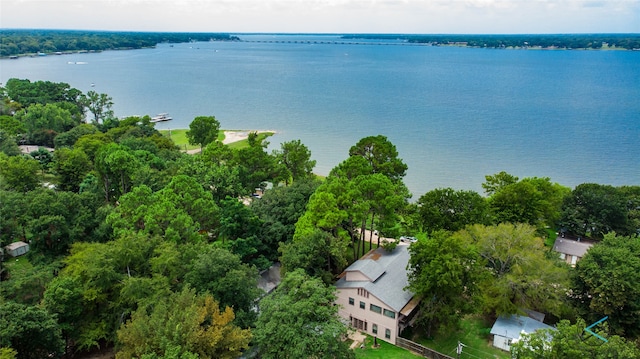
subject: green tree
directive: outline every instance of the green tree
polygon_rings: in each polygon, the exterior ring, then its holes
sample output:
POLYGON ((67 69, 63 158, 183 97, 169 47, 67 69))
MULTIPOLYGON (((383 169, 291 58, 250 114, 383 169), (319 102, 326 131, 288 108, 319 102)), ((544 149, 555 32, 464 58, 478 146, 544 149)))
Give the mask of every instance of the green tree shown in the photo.
POLYGON ((475 245, 485 267, 490 275, 480 284, 483 297, 483 308, 486 313, 497 315, 518 313, 525 309, 531 309, 560 316, 566 309, 566 293, 569 288, 568 268, 559 261, 554 255, 552 259, 547 258, 542 239, 537 236, 535 227, 524 224, 500 224, 496 226, 486 226, 477 224, 455 233, 454 236, 461 236, 475 245))
POLYGON ((113 117, 113 112, 112 108, 113 104, 112 98, 106 94, 100 94, 94 91, 88 91, 86 95, 82 100, 82 104, 94 115, 92 121, 97 124, 103 121, 107 118, 113 117))
POLYGON ((76 150, 77 149, 81 150, 86 153, 90 160, 94 162, 97 153, 99 148, 113 141, 109 136, 103 133, 96 133, 94 134, 90 134, 84 135, 77 139, 77 140, 73 146, 76 150))
POLYGON ((325 266, 328 271, 334 274, 339 274, 347 264, 347 249, 350 242, 354 244, 354 254, 356 249, 353 241, 357 236, 355 229, 359 222, 354 221, 353 214, 349 212, 353 197, 351 192, 347 187, 350 182, 340 179, 332 181, 334 189, 329 188, 329 183, 322 184, 310 198, 305 212, 296 223, 293 241, 304 240, 309 240, 315 232, 319 230, 325 232, 327 236, 323 237, 326 241, 329 255, 325 257, 325 266), (342 191, 335 191, 340 187, 342 191))
POLYGON ((466 226, 472 224, 488 224, 488 205, 485 199, 476 192, 473 191, 455 190, 451 188, 444 188, 430 191, 421 196, 418 202, 418 210, 422 224, 422 228, 429 232, 441 230, 456 231, 462 229, 466 226))
POLYGON ((214 116, 197 116, 189 125, 189 129, 186 133, 190 144, 194 145, 198 144, 201 146, 201 150, 209 144, 217 140, 220 123, 216 120, 214 116))
POLYGON ((335 295, 335 288, 325 286, 320 279, 311 277, 306 274, 300 269, 287 274, 277 289, 261 301, 261 312, 254 332, 256 344, 259 346, 261 357, 266 359, 273 358, 353 358, 354 354, 348 347, 343 338, 346 334, 347 328, 340 320, 337 314, 338 308, 334 305, 335 295))
POLYGON ((29 156, 14 156, 7 158, 0 157, 0 176, 4 187, 11 190, 26 192, 34 189, 39 185, 39 180, 37 174, 40 169, 39 162, 29 156))
POLYGON ((27 109, 17 113, 16 118, 23 122, 26 128, 27 132, 31 135, 35 133, 39 130, 51 130, 60 133, 69 130, 76 125, 73 120, 70 112, 54 103, 44 105, 40 104, 35 104, 28 107, 27 109))
POLYGON ((9 156, 16 156, 21 154, 21 150, 17 144, 15 137, 4 132, 4 130, 0 129, 0 153, 9 156))
POLYGON ((260 201, 253 201, 250 206, 251 210, 258 216, 262 222, 261 238, 265 245, 268 251, 264 256, 273 261, 277 259, 277 247, 279 243, 287 243, 292 241, 295 231, 295 225, 298 220, 304 213, 310 197, 315 191, 321 182, 314 179, 304 179, 294 182, 289 186, 275 187, 265 192, 260 201))
POLYGON ((557 325, 555 330, 540 330, 529 334, 525 334, 522 339, 512 345, 512 358, 517 359, 576 359, 589 358, 598 359, 621 358, 640 358, 640 348, 632 342, 615 335, 611 336, 606 333, 606 324, 603 325, 605 330, 595 329, 599 335, 607 338, 607 342, 588 334, 583 330, 588 326, 582 319, 573 324, 566 320, 562 320, 557 325))
POLYGON ((560 217, 561 208, 564 198, 571 190, 556 183, 552 183, 549 178, 534 178, 525 178, 517 182, 504 185, 497 190, 489 197, 488 201, 496 223, 526 223, 537 227, 542 230, 547 227, 555 228, 560 217))
POLYGON ((81 320, 83 311, 84 304, 80 285, 72 278, 64 276, 58 276, 48 283, 43 299, 42 303, 47 312, 55 315, 64 340, 65 339, 67 346, 72 344, 72 338, 77 337, 77 329, 75 324, 81 320))
POLYGON ((133 153, 126 148, 114 143, 110 143, 99 148, 95 156, 94 165, 97 172, 104 191, 105 199, 108 202, 116 199, 120 196, 127 193, 131 189, 134 177, 143 166, 133 153))
POLYGON ((0 348, 0 359, 16 359, 17 357, 17 353, 14 349, 10 348, 0 348))
POLYGON ((628 209, 627 205, 627 201, 621 190, 612 186, 588 183, 577 186, 565 200, 562 206, 562 216, 560 222, 561 226, 571 233, 578 236, 586 236, 601 239, 606 233, 615 232, 624 235, 630 234, 628 209))
POLYGON ((74 323, 73 332, 77 333, 72 338, 78 350, 87 350, 99 347, 101 342, 113 342, 118 321, 122 314, 127 314, 118 305, 118 295, 121 285, 126 275, 122 270, 114 265, 113 249, 111 244, 78 242, 73 245, 69 255, 64 259, 65 267, 60 273, 60 277, 67 277, 72 281, 78 284, 82 294, 82 307, 83 311, 79 321, 74 323))
POLYGON ((483 189, 484 189, 486 194, 490 196, 498 192, 503 188, 507 186, 518 182, 518 177, 511 175, 504 171, 498 173, 493 175, 486 175, 485 178, 486 182, 482 184, 483 189))
POLYGON ((238 319, 237 323, 244 327, 248 327, 255 319, 252 310, 256 300, 261 293, 257 286, 258 273, 255 267, 242 263, 239 257, 225 249, 219 248, 205 247, 201 252, 189 265, 184 281, 199 293, 207 293, 213 296, 219 302, 221 310, 225 307, 232 307, 238 319))
POLYGON ((170 297, 155 304, 149 313, 146 309, 141 309, 135 312, 130 320, 125 323, 118 331, 118 337, 121 347, 116 355, 117 359, 169 357, 171 355, 176 358, 198 358, 202 359, 215 358, 227 359, 236 358, 248 347, 252 335, 248 329, 241 329, 233 325, 234 315, 232 308, 220 309, 218 304, 210 295, 198 296, 193 291, 187 288, 181 292, 171 295, 170 297))
POLYGON ((18 103, 24 108, 26 108, 34 104, 43 104, 67 102, 75 103, 80 111, 81 105, 79 102, 82 92, 75 88, 71 88, 69 84, 65 83, 58 83, 47 81, 38 81, 32 82, 27 79, 20 79, 12 78, 7 81, 5 86, 7 95, 10 99, 18 103))
POLYGON ((83 136, 98 133, 98 129, 94 125, 88 124, 83 124, 76 126, 65 132, 59 134, 55 137, 54 142, 56 148, 67 147, 73 147, 77 140, 83 136))
POLYGON ((5 115, 0 115, 0 130, 10 136, 15 136, 26 133, 26 129, 21 121, 13 116, 5 115))
POLYGON ((640 236, 640 186, 623 186, 619 188, 623 195, 626 199, 628 212, 628 221, 629 235, 634 236, 640 236))
POLYGON ((234 151, 233 159, 230 164, 238 167, 238 172, 239 178, 245 193, 253 193, 256 188, 263 188, 265 182, 273 182, 282 177, 282 167, 278 165, 275 157, 267 153, 265 149, 268 143, 264 141, 260 143, 254 141, 253 145, 234 151))
POLYGON ((64 354, 65 344, 61 336, 61 332, 56 322, 55 317, 42 308, 37 306, 29 306, 11 302, 5 302, 0 305, 0 324, 0 347, 12 348, 17 352, 16 359, 23 359, 59 358, 64 354))
POLYGON ((304 178, 308 178, 313 175, 312 171, 317 161, 311 159, 311 151, 299 140, 294 140, 292 141, 282 143, 280 151, 274 151, 274 155, 280 164, 281 164, 287 169, 288 175, 285 181, 285 185, 288 185, 290 181, 294 182, 304 178))
POLYGON ((619 236, 611 233, 606 235, 602 241, 589 249, 585 255, 576 265, 573 281, 573 294, 575 302, 584 318, 594 321, 605 315, 610 316, 608 321, 613 333, 631 338, 638 338, 640 334, 640 238, 619 236))
POLYGON ((55 271, 59 268, 59 264, 54 262, 50 264, 40 264, 32 265, 28 263, 18 266, 11 266, 5 274, 3 279, 0 283, 0 297, 9 300, 22 304, 31 305, 37 305, 41 300, 46 286, 52 279, 55 271))
POLYGON ((478 284, 482 278, 482 272, 477 251, 467 237, 461 236, 453 236, 447 232, 441 231, 432 233, 430 237, 412 244, 409 248, 411 256, 408 266, 409 276, 409 289, 422 298, 419 320, 426 328, 428 336, 432 336, 435 332, 449 329, 456 328, 462 315, 472 312, 475 308, 474 302, 478 299, 478 284))
POLYGON ((220 143, 212 143, 206 147, 202 156, 183 156, 176 161, 178 168, 176 173, 187 175, 196 179, 206 190, 211 192, 216 203, 219 203, 227 197, 239 197, 244 191, 240 182, 238 168, 234 166, 230 166, 216 161, 208 157, 208 150, 220 143))
POLYGON ((281 270, 282 275, 297 269, 302 269, 309 275, 316 278, 320 278, 326 283, 333 283, 335 270, 331 265, 344 259, 338 251, 347 249, 348 242, 344 241, 337 241, 326 232, 317 229, 311 233, 287 243, 281 243, 279 249, 281 254, 280 261, 282 265, 281 270))
POLYGON ((350 156, 358 156, 362 157, 368 162, 372 169, 373 173, 380 173, 386 176, 393 181, 397 181, 405 176, 408 166, 398 157, 398 153, 395 146, 383 135, 377 136, 371 136, 363 138, 355 145, 350 148, 349 153, 350 156))
POLYGON ((59 189, 66 191, 79 192, 80 185, 86 175, 91 169, 91 163, 86 153, 78 149, 61 148, 54 152, 54 163, 53 167, 55 172, 59 175, 60 180, 58 185, 59 189))

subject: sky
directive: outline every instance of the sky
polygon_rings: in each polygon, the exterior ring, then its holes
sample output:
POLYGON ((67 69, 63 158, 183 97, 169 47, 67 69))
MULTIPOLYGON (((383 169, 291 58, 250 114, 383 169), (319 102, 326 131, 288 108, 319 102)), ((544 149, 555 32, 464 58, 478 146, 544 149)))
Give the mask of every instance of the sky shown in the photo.
POLYGON ((0 28, 64 29, 179 32, 215 32, 238 33, 255 32, 278 33, 375 33, 470 34, 591 33, 640 33, 640 0, 0 0, 0 28))

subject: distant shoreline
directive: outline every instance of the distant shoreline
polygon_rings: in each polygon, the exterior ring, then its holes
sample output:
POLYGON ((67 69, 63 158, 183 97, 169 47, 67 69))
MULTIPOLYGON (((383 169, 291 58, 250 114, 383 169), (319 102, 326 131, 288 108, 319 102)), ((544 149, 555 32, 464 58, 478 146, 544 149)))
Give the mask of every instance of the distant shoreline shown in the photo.
MULTIPOLYGON (((327 34, 295 34, 273 33, 267 35, 282 36, 291 36, 320 35, 338 37, 339 41, 288 40, 282 41, 275 39, 255 42, 331 44, 386 45, 442 46, 496 49, 580 50, 617 50, 640 51, 640 33, 596 34, 503 34, 499 35, 483 34, 327 34)), ((94 31, 44 30, 18 30, 0 29, 4 41, 0 46, 0 59, 16 59, 26 57, 33 57, 113 50, 122 50, 152 48, 162 43, 171 44, 198 41, 213 41, 254 42, 247 38, 258 33, 237 33, 233 35, 226 33, 189 33, 94 31), (87 48, 77 48, 78 40, 93 41, 87 48), (141 45, 131 46, 130 39, 138 39, 141 45), (94 37, 103 39, 106 43, 95 42, 94 37), (28 48, 28 52, 16 52, 20 49, 28 48)))

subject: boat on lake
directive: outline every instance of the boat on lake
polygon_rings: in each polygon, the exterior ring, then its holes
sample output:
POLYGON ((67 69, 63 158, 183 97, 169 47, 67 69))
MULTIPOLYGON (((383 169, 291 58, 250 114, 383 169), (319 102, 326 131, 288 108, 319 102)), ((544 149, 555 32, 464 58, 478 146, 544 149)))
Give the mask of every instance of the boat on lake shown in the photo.
POLYGON ((150 122, 155 123, 169 121, 173 119, 167 115, 169 114, 167 113, 161 113, 157 115, 153 117, 152 117, 150 122))

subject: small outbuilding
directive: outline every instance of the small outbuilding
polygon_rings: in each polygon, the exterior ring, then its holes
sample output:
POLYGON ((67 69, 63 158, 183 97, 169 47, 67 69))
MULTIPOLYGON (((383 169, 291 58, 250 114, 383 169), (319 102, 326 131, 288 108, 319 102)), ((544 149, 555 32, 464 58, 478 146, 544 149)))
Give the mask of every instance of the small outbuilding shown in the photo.
POLYGON ((5 246, 5 250, 7 254, 13 257, 17 257, 26 254, 29 250, 29 244, 26 243, 21 241, 18 241, 5 246))
POLYGON ((552 249, 558 253, 559 253, 560 258, 570 265, 574 267, 579 259, 581 259, 586 253, 593 245, 593 243, 586 240, 582 240, 579 238, 576 240, 560 236, 556 240, 552 249))
POLYGON ((523 334, 529 334, 542 329, 549 329, 554 330, 556 329, 539 321, 526 316, 514 315, 509 316, 501 316, 497 319, 492 328, 490 334, 493 335, 493 346, 506 351, 510 351, 511 344, 519 341, 523 334))

